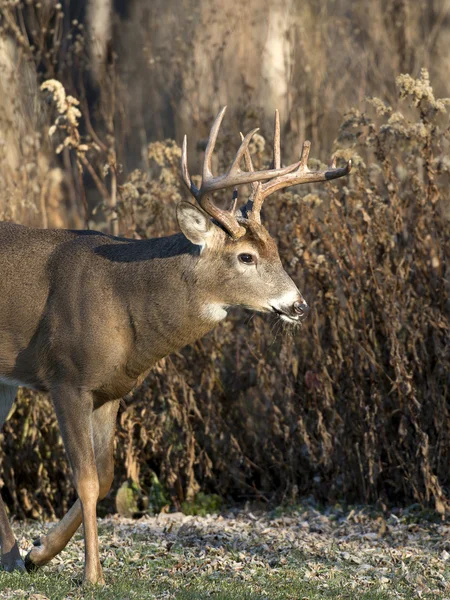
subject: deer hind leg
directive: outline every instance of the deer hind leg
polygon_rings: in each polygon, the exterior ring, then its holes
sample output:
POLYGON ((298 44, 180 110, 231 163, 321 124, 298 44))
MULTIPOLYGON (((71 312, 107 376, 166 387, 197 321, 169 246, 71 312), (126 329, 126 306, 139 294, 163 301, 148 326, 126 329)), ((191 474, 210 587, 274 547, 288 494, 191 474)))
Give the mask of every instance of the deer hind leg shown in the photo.
POLYGON ((94 450, 93 419, 93 396, 90 392, 78 389, 74 386, 62 384, 52 389, 52 397, 66 452, 72 471, 75 488, 80 502, 84 533, 85 563, 83 581, 99 585, 104 582, 99 557, 99 551, 96 510, 100 489, 94 450))
MULTIPOLYGON (((6 571, 21 570, 25 570, 25 568, 6 512, 6 508, 0 494, 0 534, 1 556, 1 564, 6 571)), ((17 390, 16 386, 0 383, 0 429, 6 420, 15 398, 17 390)))
MULTIPOLYGON (((113 447, 116 419, 120 401, 114 401, 105 404, 93 412, 92 420, 95 460, 97 469, 99 485, 99 500, 103 499, 107 494, 111 486, 114 472, 113 447)), ((45 535, 35 540, 34 546, 28 553, 25 560, 26 568, 31 571, 45 565, 55 556, 64 549, 82 522, 82 512, 81 503, 78 499, 60 522, 56 525, 45 535)))

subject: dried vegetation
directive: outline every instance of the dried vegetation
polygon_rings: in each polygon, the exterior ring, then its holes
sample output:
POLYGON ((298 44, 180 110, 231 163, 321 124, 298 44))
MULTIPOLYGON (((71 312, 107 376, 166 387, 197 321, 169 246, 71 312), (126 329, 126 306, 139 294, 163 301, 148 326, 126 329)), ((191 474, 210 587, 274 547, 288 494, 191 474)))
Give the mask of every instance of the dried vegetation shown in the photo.
MULTIPOLYGON (((355 166, 348 181, 291 191, 266 203, 263 218, 278 242, 283 262, 313 308, 309 319, 300 330, 285 329, 265 316, 250 316, 237 310, 210 335, 159 364, 121 410, 116 447, 116 490, 127 477, 139 483, 148 495, 155 472, 176 507, 193 500, 200 490, 229 499, 290 503, 307 494, 331 504, 337 500, 377 502, 383 507, 415 501, 435 508, 443 516, 448 510, 450 430, 448 409, 450 360, 449 187, 448 100, 435 98, 426 69, 415 76, 402 75, 381 89, 381 98, 369 98, 344 115, 333 151, 338 158, 353 158, 355 166)), ((60 47, 47 65, 38 46, 30 50, 22 38, 29 65, 37 65, 48 78, 59 78, 79 101, 68 108, 77 111, 74 125, 63 110, 41 115, 42 126, 53 133, 60 163, 45 141, 46 168, 38 166, 36 151, 18 201, 3 185, 0 202, 4 217, 42 225, 54 223, 57 218, 69 225, 96 221, 96 227, 142 237, 176 232, 174 206, 185 193, 178 178, 179 147, 171 140, 152 142, 141 159, 141 170, 121 173, 116 148, 125 137, 119 71, 113 65, 102 74, 106 83, 92 102, 72 78, 77 66, 83 73, 84 48, 79 23, 72 25, 73 44, 70 75, 64 76, 60 47), (58 201, 50 200, 45 183, 49 167, 62 173, 58 201), (23 209, 26 201, 35 207, 32 218, 23 209)), ((61 514, 73 500, 70 478, 49 400, 22 391, 2 437, 3 497, 18 517, 61 514)), ((297 129, 290 114, 289 130, 319 137, 318 94, 317 88, 308 118, 297 129)), ((19 3, 2 4, 3 34, 13 37, 19 3)), ((263 110, 248 101, 239 118, 247 130, 257 122, 263 110)), ((231 153, 238 142, 238 127, 232 124, 223 139, 222 154, 231 153)), ((253 147, 255 165, 266 164, 269 159, 263 137, 253 147)), ((417 73, 415 47, 408 43, 411 71, 417 73)), ((306 111, 308 99, 300 86, 294 88, 306 111)), ((22 166, 11 165, 9 173, 22 174, 22 166)), ((59 22, 58 8, 52 24, 59 22)), ((334 131, 339 129, 334 112, 334 131)))

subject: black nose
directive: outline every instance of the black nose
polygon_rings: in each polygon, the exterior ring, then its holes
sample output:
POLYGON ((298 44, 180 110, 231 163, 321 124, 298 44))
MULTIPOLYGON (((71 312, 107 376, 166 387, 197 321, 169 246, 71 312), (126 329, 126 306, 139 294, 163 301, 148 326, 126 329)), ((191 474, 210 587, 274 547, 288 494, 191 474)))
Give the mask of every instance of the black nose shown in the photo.
POLYGON ((301 318, 305 318, 309 312, 309 307, 307 303, 306 302, 300 303, 302 302, 295 302, 293 306, 294 312, 296 314, 301 318))

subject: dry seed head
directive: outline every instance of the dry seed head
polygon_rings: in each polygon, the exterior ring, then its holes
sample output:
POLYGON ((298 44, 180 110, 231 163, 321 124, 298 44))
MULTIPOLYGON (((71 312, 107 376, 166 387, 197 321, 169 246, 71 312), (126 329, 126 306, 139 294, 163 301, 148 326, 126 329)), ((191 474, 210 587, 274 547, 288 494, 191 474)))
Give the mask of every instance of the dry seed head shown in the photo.
POLYGON ((54 123, 49 129, 49 136, 53 136, 58 129, 64 131, 66 136, 62 143, 60 143, 56 149, 57 154, 61 153, 65 147, 76 149, 78 155, 84 155, 89 149, 89 145, 85 144, 80 144, 80 134, 78 130, 79 120, 82 115, 78 107, 80 103, 75 97, 66 94, 64 87, 59 81, 52 79, 44 82, 41 86, 41 90, 47 90, 51 93, 56 104, 57 110, 59 114, 54 123))
POLYGON ((249 145, 249 150, 250 154, 256 154, 254 153, 262 154, 264 151, 266 142, 264 137, 258 133, 255 133, 249 145))
POLYGON ((382 116, 391 114, 392 110, 392 108, 385 103, 385 102, 380 99, 376 97, 368 97, 367 96, 366 101, 374 107, 376 111, 377 115, 382 116))
POLYGON ((42 84, 40 89, 43 91, 48 90, 53 96, 58 112, 62 114, 66 113, 66 95, 65 90, 62 84, 58 81, 54 79, 51 79, 46 81, 42 84))
POLYGON ((446 106, 450 105, 450 98, 435 99, 433 90, 430 84, 429 74, 427 69, 423 68, 421 70, 420 76, 417 80, 407 74, 402 74, 396 78, 396 84, 399 89, 399 94, 401 99, 411 98, 415 106, 419 106, 422 102, 426 102, 432 110, 440 112, 446 112, 446 106))
POLYGON ((161 167, 171 165, 178 165, 181 157, 181 148, 177 145, 175 141, 168 139, 160 142, 153 142, 148 145, 148 159, 155 161, 157 165, 161 167))

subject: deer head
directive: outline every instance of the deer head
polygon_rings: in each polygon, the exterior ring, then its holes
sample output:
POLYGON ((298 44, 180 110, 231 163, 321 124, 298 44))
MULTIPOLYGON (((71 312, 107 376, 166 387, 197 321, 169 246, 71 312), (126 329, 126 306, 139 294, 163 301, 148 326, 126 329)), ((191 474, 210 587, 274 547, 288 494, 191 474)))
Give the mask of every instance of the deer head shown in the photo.
POLYGON ((275 242, 261 222, 261 208, 265 198, 276 191, 293 185, 330 180, 348 174, 351 168, 351 161, 344 168, 336 168, 334 161, 329 169, 322 171, 311 171, 306 167, 311 143, 305 141, 299 162, 281 168, 279 114, 276 110, 273 149, 273 168, 261 171, 254 170, 248 147, 253 136, 259 129, 254 129, 244 137, 231 166, 226 174, 214 177, 211 168, 211 160, 221 123, 226 110, 224 106, 217 116, 212 127, 205 152, 200 189, 194 184, 189 174, 187 162, 187 137, 183 141, 181 165, 183 180, 201 208, 187 202, 181 202, 177 209, 178 222, 183 233, 192 243, 200 246, 203 260, 198 263, 198 270, 206 269, 205 277, 208 282, 209 306, 214 308, 218 318, 225 316, 224 308, 233 305, 239 305, 258 311, 275 313, 287 322, 298 323, 307 316, 308 306, 295 284, 283 268, 275 242), (218 190, 234 187, 241 184, 251 184, 251 195, 244 207, 238 211, 236 189, 230 210, 223 210, 214 204, 210 194, 218 190), (246 165, 247 171, 240 170, 243 159, 246 165))

